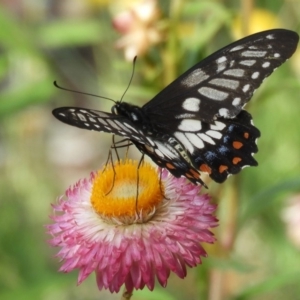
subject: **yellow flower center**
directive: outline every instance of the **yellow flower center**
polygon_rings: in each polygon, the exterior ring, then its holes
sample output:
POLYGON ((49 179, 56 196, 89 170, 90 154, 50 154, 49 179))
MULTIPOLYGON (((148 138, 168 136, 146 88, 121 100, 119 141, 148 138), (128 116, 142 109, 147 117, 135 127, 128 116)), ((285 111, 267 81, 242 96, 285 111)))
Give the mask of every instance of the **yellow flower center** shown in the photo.
POLYGON ((159 178, 158 174, 154 167, 145 162, 138 167, 137 161, 128 160, 122 161, 112 164, 106 165, 103 169, 98 172, 94 180, 91 198, 91 202, 96 212, 103 217, 110 219, 115 218, 125 221, 143 221, 147 220, 151 217, 157 206, 161 203, 164 198, 164 190, 163 185, 159 178))

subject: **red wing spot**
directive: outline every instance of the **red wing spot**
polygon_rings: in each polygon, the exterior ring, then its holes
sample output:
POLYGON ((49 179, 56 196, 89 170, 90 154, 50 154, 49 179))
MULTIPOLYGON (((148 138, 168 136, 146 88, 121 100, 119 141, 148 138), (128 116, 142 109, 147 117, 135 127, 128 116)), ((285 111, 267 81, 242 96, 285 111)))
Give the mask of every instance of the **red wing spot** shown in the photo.
POLYGON ((208 172, 206 173, 211 174, 212 171, 210 167, 206 164, 202 164, 201 166, 200 164, 199 170, 203 172, 208 172))
POLYGON ((222 173, 228 169, 228 166, 224 165, 220 165, 219 168, 219 173, 222 173))
POLYGON ((166 167, 169 169, 176 169, 176 167, 170 163, 166 163, 166 167))
POLYGON ((199 173, 192 169, 190 169, 190 173, 195 177, 193 178, 199 179, 200 175, 199 173))
POLYGON ((240 149, 243 145, 244 144, 238 141, 234 141, 233 143, 233 147, 236 149, 240 149))
POLYGON ((234 157, 232 161, 232 163, 236 165, 237 164, 242 160, 240 157, 234 157))
POLYGON ((247 139, 249 138, 249 133, 248 132, 244 132, 244 138, 247 139))

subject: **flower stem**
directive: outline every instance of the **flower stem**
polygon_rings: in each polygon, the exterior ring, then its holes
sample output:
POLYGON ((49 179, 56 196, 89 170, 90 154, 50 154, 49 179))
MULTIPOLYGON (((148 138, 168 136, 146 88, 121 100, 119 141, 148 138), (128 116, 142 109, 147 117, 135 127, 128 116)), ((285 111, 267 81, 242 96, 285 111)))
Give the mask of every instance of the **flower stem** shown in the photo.
POLYGON ((123 292, 121 300, 130 300, 132 295, 132 293, 127 291, 125 287, 124 294, 123 292))

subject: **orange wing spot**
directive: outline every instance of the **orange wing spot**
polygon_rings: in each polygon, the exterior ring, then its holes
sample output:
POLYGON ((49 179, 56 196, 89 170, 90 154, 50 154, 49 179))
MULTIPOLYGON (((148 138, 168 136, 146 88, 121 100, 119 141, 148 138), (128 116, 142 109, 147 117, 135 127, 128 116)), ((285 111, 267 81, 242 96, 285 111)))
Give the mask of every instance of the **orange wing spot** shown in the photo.
POLYGON ((202 166, 201 164, 199 168, 200 170, 200 171, 204 172, 208 172, 206 173, 211 174, 212 171, 210 167, 206 164, 202 164, 202 166))
POLYGON ((244 144, 238 141, 234 141, 233 143, 233 147, 236 149, 240 149, 243 145, 244 144))
POLYGON ((235 165, 238 164, 242 159, 239 157, 234 157, 232 161, 234 165, 235 163, 235 165))
POLYGON ((248 132, 244 132, 244 138, 247 139, 249 138, 249 133, 248 132))
POLYGON ((190 173, 194 176, 194 178, 198 179, 200 176, 200 174, 194 170, 192 169, 190 169, 190 173))
POLYGON ((219 173, 222 173, 228 169, 228 166, 224 165, 220 165, 219 168, 219 173))
POLYGON ((166 163, 166 167, 169 169, 176 169, 176 167, 170 163, 166 163))
POLYGON ((194 178, 191 174, 187 173, 185 173, 185 176, 188 178, 194 178))

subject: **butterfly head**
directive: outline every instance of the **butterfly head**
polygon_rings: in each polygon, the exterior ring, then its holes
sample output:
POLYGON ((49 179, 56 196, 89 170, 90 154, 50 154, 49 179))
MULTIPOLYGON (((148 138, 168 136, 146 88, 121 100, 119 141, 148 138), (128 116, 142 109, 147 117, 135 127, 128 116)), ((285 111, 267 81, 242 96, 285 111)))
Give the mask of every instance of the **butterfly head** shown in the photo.
POLYGON ((132 122, 137 123, 143 124, 146 122, 147 118, 140 107, 124 102, 116 102, 116 103, 111 109, 112 113, 116 115, 120 115, 125 117, 131 120, 132 122))

